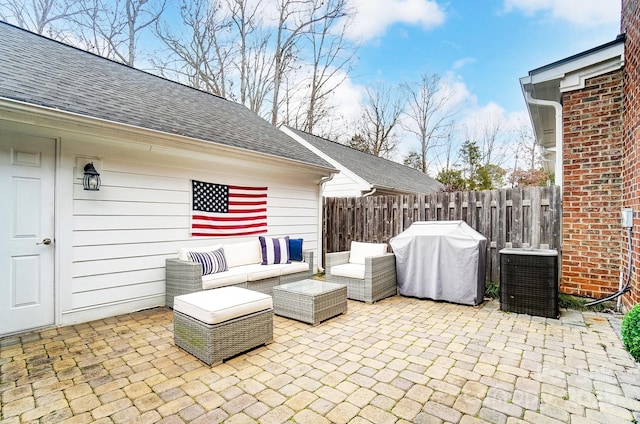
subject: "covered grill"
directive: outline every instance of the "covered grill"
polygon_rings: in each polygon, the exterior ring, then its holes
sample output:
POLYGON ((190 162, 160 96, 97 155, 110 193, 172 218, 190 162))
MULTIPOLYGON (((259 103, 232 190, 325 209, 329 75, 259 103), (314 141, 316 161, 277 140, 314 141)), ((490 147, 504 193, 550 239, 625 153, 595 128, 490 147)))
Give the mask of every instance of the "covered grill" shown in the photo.
POLYGON ((447 301, 460 304, 477 305, 482 303, 485 290, 485 274, 486 238, 462 221, 423 221, 413 223, 409 228, 389 241, 396 257, 396 264, 398 288, 401 295, 447 301))

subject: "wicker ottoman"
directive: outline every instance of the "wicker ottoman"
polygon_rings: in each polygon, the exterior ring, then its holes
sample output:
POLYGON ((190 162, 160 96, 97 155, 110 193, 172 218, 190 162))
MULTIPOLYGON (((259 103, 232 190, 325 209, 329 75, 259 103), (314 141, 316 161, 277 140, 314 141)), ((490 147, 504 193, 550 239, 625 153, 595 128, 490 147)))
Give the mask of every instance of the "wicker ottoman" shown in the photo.
POLYGON ((315 325, 325 320, 343 313, 347 311, 347 289, 345 285, 330 283, 308 279, 297 282, 279 285, 273 288, 274 313, 283 316, 315 325))
POLYGON ((182 295, 174 298, 174 338, 175 344, 209 365, 219 362, 273 340, 273 304, 271 296, 258 292, 237 287, 230 286, 182 295))

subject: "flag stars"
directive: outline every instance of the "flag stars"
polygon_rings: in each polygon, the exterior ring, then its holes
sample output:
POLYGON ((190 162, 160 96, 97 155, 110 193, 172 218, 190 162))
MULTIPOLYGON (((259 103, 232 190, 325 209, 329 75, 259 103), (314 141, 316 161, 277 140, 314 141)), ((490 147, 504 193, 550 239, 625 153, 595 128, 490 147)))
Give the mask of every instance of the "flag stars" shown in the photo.
POLYGON ((225 185, 214 184, 197 181, 192 181, 193 195, 193 210, 216 213, 227 213, 228 209, 229 187, 225 185))

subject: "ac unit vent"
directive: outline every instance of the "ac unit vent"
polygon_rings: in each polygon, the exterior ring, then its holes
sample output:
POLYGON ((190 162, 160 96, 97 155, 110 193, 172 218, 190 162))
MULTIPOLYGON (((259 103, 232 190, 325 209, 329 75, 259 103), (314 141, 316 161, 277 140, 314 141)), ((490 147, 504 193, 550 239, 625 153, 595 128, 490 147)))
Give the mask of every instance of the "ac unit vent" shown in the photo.
POLYGON ((501 249, 500 254, 500 308, 504 311, 526 314, 551 318, 559 318, 558 295, 558 258, 557 251, 544 249, 501 249))

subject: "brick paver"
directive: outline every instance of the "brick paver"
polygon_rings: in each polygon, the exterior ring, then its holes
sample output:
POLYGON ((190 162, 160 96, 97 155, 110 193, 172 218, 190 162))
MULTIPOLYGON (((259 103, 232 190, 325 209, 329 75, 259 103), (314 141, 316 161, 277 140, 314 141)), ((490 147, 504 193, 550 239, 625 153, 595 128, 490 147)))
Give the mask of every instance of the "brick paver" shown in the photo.
POLYGON ((349 300, 347 313, 314 327, 278 316, 274 317, 274 341, 210 368, 173 344, 171 310, 157 308, 75 326, 47 330, 0 339, 0 423, 52 422, 77 423, 206 423, 215 422, 238 423, 483 423, 634 423, 640 418, 640 369, 623 348, 618 335, 620 316, 570 311, 571 325, 558 320, 500 312, 497 303, 489 300, 479 308, 396 296, 371 305, 349 300))

